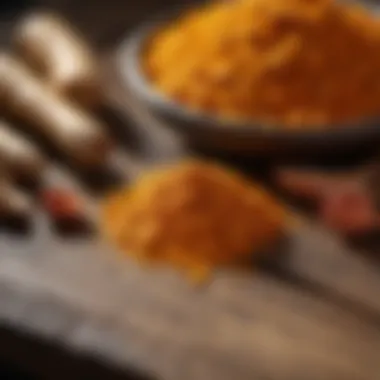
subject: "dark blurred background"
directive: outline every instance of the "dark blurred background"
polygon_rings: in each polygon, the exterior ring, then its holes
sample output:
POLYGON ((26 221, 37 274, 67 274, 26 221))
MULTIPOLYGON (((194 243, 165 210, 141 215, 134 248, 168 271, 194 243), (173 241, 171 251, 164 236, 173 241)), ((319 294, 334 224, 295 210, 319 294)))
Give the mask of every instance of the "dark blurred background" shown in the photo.
POLYGON ((184 0, 180 1, 176 0, 167 0, 163 2, 159 0, 141 0, 134 2, 115 0, 95 0, 91 1, 87 0, 80 1, 74 0, 43 0, 39 1, 29 0, 2 0, 0 3, 0 11, 3 15, 2 19, 8 18, 9 21, 28 8, 35 7, 51 7, 67 16, 99 47, 105 48, 113 46, 118 42, 121 36, 126 30, 153 13, 162 9, 167 9, 176 4, 194 3, 196 1, 184 0))

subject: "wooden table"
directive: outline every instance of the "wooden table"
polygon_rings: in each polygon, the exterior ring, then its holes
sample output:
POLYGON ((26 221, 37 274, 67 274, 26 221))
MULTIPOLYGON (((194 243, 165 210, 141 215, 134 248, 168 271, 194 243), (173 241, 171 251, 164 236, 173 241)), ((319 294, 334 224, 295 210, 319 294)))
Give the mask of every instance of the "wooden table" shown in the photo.
MULTIPOLYGON (((125 368, 136 367, 154 377, 167 380, 230 380, 236 378, 240 380, 375 380, 380 374, 380 268, 358 249, 349 248, 346 243, 312 221, 304 220, 290 231, 289 246, 279 248, 289 253, 267 267, 248 273, 225 271, 217 273, 213 282, 206 287, 195 288, 170 269, 142 269, 132 261, 119 259, 105 242, 97 240, 63 238, 50 231, 44 215, 36 215, 35 229, 31 236, 17 237, 4 233, 0 238, 0 321, 9 328, 26 332, 68 348, 71 354, 84 355, 125 368)), ((135 137, 136 148, 120 161, 127 176, 158 159, 164 159, 184 149, 174 133, 150 118, 122 87, 114 87, 111 95, 123 120, 135 120, 124 125, 135 137)), ((114 0, 106 2, 65 2, 54 5, 78 23, 86 33, 103 46, 129 26, 136 24, 144 14, 158 9, 163 2, 145 0, 123 10, 114 0)), ((62 365, 53 378, 96 378, 94 374, 85 376, 65 373, 62 365)), ((33 364, 24 355, 23 363, 32 368, 33 364)), ((116 84, 116 74, 109 72, 116 84)), ((52 376, 41 372, 44 379, 52 376)))

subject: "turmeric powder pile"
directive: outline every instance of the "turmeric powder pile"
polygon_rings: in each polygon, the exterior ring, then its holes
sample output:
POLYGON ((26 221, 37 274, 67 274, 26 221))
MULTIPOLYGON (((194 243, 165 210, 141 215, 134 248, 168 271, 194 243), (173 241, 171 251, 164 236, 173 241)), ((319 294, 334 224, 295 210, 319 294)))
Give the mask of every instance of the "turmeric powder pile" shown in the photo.
POLYGON ((155 87, 170 98, 193 109, 231 119, 264 121, 289 128, 312 128, 355 121, 380 115, 380 24, 378 19, 362 6, 330 0, 235 0, 211 3, 189 12, 156 33, 147 46, 143 60, 144 69, 155 87))
POLYGON ((257 253, 280 236, 284 228, 285 214, 284 209, 270 195, 247 179, 232 171, 212 163, 197 161, 186 161, 171 167, 159 168, 142 176, 132 187, 120 191, 106 200, 103 212, 103 225, 106 235, 123 252, 136 258, 140 261, 148 263, 160 262, 172 265, 183 271, 195 280, 202 280, 214 266, 236 263, 249 258, 252 253, 257 253))

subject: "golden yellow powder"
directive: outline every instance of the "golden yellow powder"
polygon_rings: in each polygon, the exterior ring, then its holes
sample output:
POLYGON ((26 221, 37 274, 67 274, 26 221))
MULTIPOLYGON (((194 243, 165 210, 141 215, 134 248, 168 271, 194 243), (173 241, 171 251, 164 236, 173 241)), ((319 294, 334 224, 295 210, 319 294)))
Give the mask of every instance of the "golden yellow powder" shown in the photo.
POLYGON ((126 254, 148 263, 156 262, 167 263, 183 270, 196 280, 206 275, 215 266, 237 263, 249 258, 252 253, 257 253, 278 238, 284 230, 285 214, 283 207, 265 191, 249 180, 238 174, 215 164, 196 161, 186 161, 171 167, 158 169, 142 176, 131 188, 123 189, 106 200, 103 213, 104 229, 109 239, 113 242, 126 254))
POLYGON ((361 6, 328 0, 236 0, 212 3, 187 13, 157 33, 148 44, 143 64, 147 74, 157 88, 169 97, 191 108, 227 118, 268 121, 290 128, 311 127, 342 123, 380 115, 380 26, 378 18, 361 6))

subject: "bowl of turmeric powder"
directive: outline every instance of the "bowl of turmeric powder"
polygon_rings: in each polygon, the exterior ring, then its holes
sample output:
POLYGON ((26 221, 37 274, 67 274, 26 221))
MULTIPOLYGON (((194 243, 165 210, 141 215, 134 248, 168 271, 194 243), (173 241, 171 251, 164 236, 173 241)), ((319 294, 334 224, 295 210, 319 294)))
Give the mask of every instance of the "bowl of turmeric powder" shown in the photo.
POLYGON ((182 132, 191 142, 246 154, 262 152, 308 152, 329 149, 335 153, 340 149, 345 150, 380 141, 380 20, 372 8, 353 2, 338 2, 331 0, 237 0, 206 3, 159 22, 155 22, 141 28, 128 39, 121 51, 121 74, 133 92, 147 110, 182 132))

